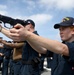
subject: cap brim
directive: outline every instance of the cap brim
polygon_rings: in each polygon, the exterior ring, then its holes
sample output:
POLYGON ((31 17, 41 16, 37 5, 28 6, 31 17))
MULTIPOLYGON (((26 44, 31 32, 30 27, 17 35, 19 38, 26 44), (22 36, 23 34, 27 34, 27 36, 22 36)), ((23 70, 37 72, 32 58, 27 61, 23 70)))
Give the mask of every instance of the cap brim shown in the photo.
POLYGON ((57 29, 62 25, 58 24, 55 24, 54 27, 56 29, 57 29))
POLYGON ((72 26, 70 24, 58 23, 60 24, 56 24, 55 23, 54 28, 57 29, 61 26, 72 26))

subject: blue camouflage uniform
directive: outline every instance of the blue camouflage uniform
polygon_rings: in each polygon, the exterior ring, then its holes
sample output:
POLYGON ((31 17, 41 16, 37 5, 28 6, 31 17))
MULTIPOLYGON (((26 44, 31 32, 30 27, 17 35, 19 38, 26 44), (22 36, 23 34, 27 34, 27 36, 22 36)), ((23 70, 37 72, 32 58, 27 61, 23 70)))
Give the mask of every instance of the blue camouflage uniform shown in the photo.
POLYGON ((74 75, 74 42, 68 43, 69 42, 65 43, 68 47, 69 49, 69 56, 66 56, 58 54, 52 53, 54 52, 47 51, 47 56, 50 56, 48 55, 53 56, 52 64, 51 71, 51 75, 74 75))
MULTIPOLYGON (((3 52, 4 50, 4 55, 3 62, 2 75, 8 75, 8 67, 11 54, 11 52, 12 48, 8 46, 4 45, 3 52)), ((8 40, 8 42, 9 42, 9 41, 8 40)))
MULTIPOLYGON (((27 41, 26 44, 23 49, 22 58, 22 63, 21 74, 19 75, 40 75, 39 70, 39 60, 40 62, 39 57, 39 53, 34 50, 28 43, 27 41)), ((37 31, 33 32, 38 35, 37 31)))
MULTIPOLYGON (((20 73, 21 65, 22 67, 21 58, 14 60, 13 61, 13 57, 14 47, 12 51, 12 56, 10 60, 10 75, 21 75, 20 73)), ((21 51, 22 51, 22 50, 21 49, 21 51)))

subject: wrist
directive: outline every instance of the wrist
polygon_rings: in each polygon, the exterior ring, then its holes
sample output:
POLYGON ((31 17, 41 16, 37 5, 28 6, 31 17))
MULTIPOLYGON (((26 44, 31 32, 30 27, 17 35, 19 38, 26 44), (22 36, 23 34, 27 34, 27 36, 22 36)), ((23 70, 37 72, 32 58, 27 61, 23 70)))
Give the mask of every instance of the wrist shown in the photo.
POLYGON ((25 35, 25 40, 29 40, 28 39, 30 36, 31 32, 27 32, 26 37, 25 35))

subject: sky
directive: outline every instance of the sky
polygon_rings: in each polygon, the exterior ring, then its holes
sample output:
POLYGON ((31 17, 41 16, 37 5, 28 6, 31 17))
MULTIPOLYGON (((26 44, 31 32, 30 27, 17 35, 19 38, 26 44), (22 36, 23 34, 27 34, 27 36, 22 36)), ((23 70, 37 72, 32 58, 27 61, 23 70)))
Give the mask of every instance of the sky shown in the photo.
MULTIPOLYGON (((11 17, 15 19, 20 19, 25 20, 30 19, 34 21, 35 23, 35 30, 37 30, 40 36, 42 36, 46 38, 49 38, 54 40, 58 40, 60 41, 59 33, 58 29, 54 29, 54 24, 59 23, 61 22, 64 17, 74 17, 74 0, 0 0, 0 14, 6 16, 11 17)), ((6 37, 6 36, 1 33, 0 32, 0 37, 3 37, 4 40, 12 40, 6 37)), ((1 24, 2 26, 4 25, 2 24, 1 24)))

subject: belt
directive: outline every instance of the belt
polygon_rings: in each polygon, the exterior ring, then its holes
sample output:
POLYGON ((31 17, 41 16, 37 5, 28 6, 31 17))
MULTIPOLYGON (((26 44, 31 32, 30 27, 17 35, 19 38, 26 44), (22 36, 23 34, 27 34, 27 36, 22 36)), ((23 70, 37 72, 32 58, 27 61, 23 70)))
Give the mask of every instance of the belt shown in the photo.
POLYGON ((18 60, 14 60, 12 61, 16 63, 23 60, 21 59, 16 59, 18 60))
POLYGON ((28 61, 26 61, 22 60, 22 64, 32 65, 33 63, 33 61, 32 60, 28 61))
POLYGON ((31 60, 27 60, 29 61, 22 60, 22 64, 34 65, 38 65, 40 63, 40 59, 37 57, 31 60))

